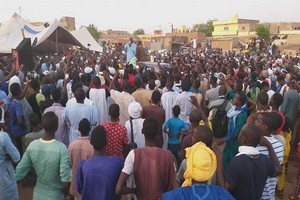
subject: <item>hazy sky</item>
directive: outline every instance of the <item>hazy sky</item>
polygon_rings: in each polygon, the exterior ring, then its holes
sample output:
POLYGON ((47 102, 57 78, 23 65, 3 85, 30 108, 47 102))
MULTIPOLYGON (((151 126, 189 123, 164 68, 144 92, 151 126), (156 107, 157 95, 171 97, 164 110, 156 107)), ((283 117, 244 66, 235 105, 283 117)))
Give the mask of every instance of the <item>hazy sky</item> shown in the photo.
POLYGON ((72 16, 76 18, 76 26, 87 25, 92 23, 96 25, 101 31, 109 28, 113 29, 133 31, 139 28, 143 28, 147 33, 151 33, 155 29, 162 29, 164 33, 171 31, 171 24, 174 24, 174 28, 184 24, 191 28, 193 24, 205 22, 210 19, 217 19, 224 20, 237 14, 242 18, 257 19, 261 22, 272 22, 289 21, 300 22, 300 0, 252 0, 248 1, 244 0, 150 0, 84 0, 47 0, 0 0, 0 23, 7 21, 14 12, 20 13, 18 7, 21 6, 21 14, 23 18, 33 21, 51 21, 55 18, 59 19, 62 16, 72 16))

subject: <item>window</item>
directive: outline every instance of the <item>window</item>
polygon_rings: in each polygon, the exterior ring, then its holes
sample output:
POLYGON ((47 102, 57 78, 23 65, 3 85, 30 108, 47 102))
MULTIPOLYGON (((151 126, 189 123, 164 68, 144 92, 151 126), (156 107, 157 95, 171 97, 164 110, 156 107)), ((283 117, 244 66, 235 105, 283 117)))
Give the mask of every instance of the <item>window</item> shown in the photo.
POLYGON ((228 31, 229 29, 229 27, 224 27, 224 31, 228 31))
POLYGON ((245 27, 243 25, 242 30, 245 30, 245 27))

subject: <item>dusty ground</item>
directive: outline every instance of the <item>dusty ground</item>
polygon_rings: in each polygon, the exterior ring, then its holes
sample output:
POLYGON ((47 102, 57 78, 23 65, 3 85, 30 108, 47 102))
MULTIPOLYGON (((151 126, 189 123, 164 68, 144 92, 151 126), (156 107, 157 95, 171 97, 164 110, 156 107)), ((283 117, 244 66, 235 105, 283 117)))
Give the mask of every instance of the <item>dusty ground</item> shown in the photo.
MULTIPOLYGON (((289 160, 288 173, 285 178, 285 186, 283 194, 283 197, 279 198, 280 197, 276 197, 276 200, 287 200, 289 199, 289 195, 292 193, 295 186, 297 174, 298 161, 294 160, 291 160, 290 162, 289 160)), ((33 187, 26 187, 26 184, 29 182, 28 179, 21 182, 18 184, 19 188, 20 200, 31 200, 32 198, 33 187)), ((122 200, 124 200, 127 198, 122 198, 122 200)))

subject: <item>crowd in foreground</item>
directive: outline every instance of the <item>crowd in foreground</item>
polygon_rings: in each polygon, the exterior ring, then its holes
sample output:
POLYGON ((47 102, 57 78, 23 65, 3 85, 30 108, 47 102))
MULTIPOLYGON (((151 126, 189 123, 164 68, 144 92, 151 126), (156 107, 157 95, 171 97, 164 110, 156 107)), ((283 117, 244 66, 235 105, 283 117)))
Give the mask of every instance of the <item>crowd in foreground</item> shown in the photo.
MULTIPOLYGON (((159 70, 147 66, 139 60, 142 54, 136 55, 140 48, 131 41, 126 47, 127 57, 119 49, 100 56, 92 52, 65 52, 60 55, 42 57, 35 57, 38 62, 34 70, 25 73, 22 68, 16 68, 15 60, 8 57, 1 59, 0 122, 1 131, 0 136, 0 199, 19 199, 17 182, 29 177, 34 185, 33 199, 56 199, 111 200, 123 198, 134 199, 242 199, 275 199, 275 194, 280 195, 284 189, 284 180, 290 155, 297 151, 300 122, 298 115, 300 84, 300 59, 298 55, 293 57, 262 51, 253 51, 243 54, 215 49, 199 48, 188 54, 154 54, 159 70), (167 62, 171 64, 170 68, 160 68, 160 62, 167 62)), ((289 199, 300 199, 300 166, 295 190, 289 199)))

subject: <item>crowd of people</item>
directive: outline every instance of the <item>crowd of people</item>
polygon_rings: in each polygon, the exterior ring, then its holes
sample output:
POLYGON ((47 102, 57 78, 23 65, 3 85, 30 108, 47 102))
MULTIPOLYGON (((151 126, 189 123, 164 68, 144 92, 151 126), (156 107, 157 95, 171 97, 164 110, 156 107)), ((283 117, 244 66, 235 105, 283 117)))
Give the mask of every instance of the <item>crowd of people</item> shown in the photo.
MULTIPOLYGON (((34 188, 33 199, 56 199, 111 200, 125 198, 130 199, 168 199, 172 200, 181 199, 275 199, 275 194, 281 196, 284 189, 284 178, 287 173, 289 157, 299 153, 298 145, 300 129, 299 111, 300 73, 300 55, 292 56, 282 55, 278 52, 250 51, 245 54, 201 47, 185 54, 174 52, 144 54, 140 42, 137 46, 131 38, 123 49, 118 47, 102 54, 89 51, 68 50, 58 54, 35 54, 34 58, 36 65, 31 71, 25 72, 22 66, 16 66, 15 59, 9 56, 2 57, 0 61, 0 128, 0 199, 20 199, 16 183, 29 176, 34 188), (155 60, 157 68, 147 66, 144 61, 155 60), (167 62, 171 67, 164 68, 159 65, 167 62)), ((300 199, 300 166, 297 183, 289 199, 300 199)))

